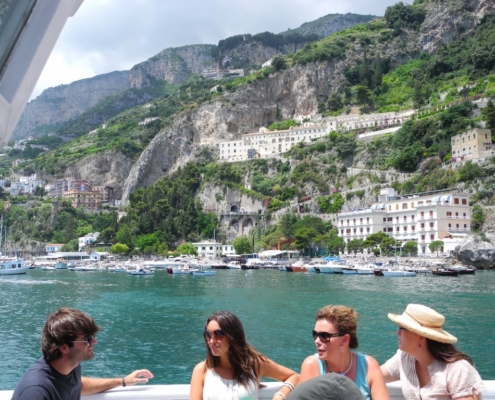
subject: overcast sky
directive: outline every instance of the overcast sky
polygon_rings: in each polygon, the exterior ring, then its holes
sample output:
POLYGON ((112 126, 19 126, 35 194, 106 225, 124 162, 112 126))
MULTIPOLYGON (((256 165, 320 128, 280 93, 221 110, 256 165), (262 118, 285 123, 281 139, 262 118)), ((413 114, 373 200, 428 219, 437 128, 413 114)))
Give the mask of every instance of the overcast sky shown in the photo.
POLYGON ((70 83, 74 81, 117 70, 128 70, 134 65, 151 57, 166 48, 195 44, 217 44, 219 40, 235 35, 246 33, 254 34, 266 31, 277 33, 298 27, 305 22, 309 22, 331 13, 347 13, 368 14, 382 16, 388 6, 395 4, 399 0, 180 0, 85 0, 73 18, 69 19, 49 59, 31 98, 38 96, 44 88, 70 83))

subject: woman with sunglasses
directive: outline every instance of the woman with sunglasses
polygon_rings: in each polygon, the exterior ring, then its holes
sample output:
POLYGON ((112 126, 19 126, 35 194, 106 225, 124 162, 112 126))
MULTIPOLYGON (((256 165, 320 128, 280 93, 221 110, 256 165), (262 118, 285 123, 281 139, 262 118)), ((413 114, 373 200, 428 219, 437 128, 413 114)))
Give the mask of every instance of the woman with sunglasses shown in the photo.
POLYGON ((258 399, 258 394, 261 376, 284 381, 282 388, 274 395, 273 400, 283 400, 293 390, 299 379, 299 375, 290 369, 277 364, 260 353, 247 343, 241 321, 234 314, 224 311, 220 311, 209 316, 203 334, 206 344, 207 356, 206 360, 196 365, 191 378, 190 400, 225 400, 258 399))
POLYGON ((316 323, 313 332, 313 336, 316 347, 317 353, 306 358, 302 364, 301 371, 300 383, 327 373, 335 373, 347 376, 354 382, 366 399, 381 400, 389 400, 389 396, 379 364, 374 358, 351 350, 358 347, 356 318, 358 314, 351 308, 340 305, 328 305, 318 310, 316 317, 316 323))
POLYGON ((477 400, 481 399, 481 392, 487 390, 470 357, 456 349, 453 343, 457 343, 457 338, 442 329, 445 317, 429 307, 416 304, 409 304, 401 315, 388 313, 388 318, 400 326, 397 331, 399 351, 381 367, 386 382, 390 382, 400 380, 404 397, 408 400, 416 399, 433 400, 477 400))

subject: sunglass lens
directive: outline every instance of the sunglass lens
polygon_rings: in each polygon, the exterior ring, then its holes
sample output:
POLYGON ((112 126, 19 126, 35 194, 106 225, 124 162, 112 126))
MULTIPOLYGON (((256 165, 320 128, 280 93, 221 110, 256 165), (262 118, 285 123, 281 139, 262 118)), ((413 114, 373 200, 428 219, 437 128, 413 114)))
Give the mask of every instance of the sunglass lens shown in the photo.
POLYGON ((225 335, 225 333, 221 330, 215 330, 213 333, 216 338, 218 339, 222 339, 225 335))

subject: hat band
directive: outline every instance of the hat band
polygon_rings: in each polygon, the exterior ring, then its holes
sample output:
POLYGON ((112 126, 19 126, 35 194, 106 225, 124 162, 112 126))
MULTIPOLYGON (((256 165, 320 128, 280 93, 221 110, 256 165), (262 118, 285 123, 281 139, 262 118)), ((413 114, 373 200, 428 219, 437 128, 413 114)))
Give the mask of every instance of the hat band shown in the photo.
POLYGON ((442 325, 438 326, 430 325, 425 325, 408 313, 406 312, 408 311, 404 311, 403 316, 404 317, 417 324, 421 326, 422 327, 430 329, 442 331, 442 325))

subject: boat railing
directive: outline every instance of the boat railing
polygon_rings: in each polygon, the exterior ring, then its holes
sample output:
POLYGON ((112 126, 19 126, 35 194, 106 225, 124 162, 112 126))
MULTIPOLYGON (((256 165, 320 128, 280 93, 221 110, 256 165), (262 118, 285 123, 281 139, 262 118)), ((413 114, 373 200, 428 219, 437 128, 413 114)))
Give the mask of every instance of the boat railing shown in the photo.
MULTIPOLYGON (((176 385, 149 385, 126 387, 120 387, 103 393, 80 397, 84 400, 115 400, 119 399, 128 400, 188 400, 190 385, 186 384, 178 384, 176 385)), ((266 386, 260 390, 259 400, 270 400, 273 396, 283 385, 279 382, 262 383, 266 386)), ((399 381, 387 385, 391 400, 404 400, 404 399, 399 381)), ((484 382, 487 389, 483 394, 483 400, 495 400, 495 380, 485 380, 484 382)), ((12 395, 12 390, 0 391, 0 400, 10 400, 12 395)))

